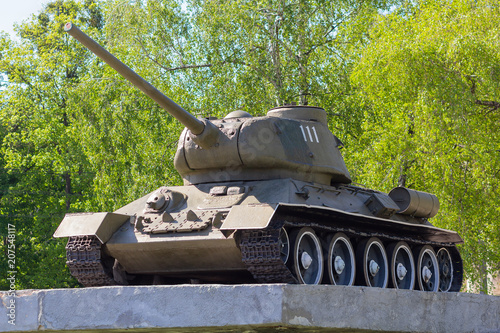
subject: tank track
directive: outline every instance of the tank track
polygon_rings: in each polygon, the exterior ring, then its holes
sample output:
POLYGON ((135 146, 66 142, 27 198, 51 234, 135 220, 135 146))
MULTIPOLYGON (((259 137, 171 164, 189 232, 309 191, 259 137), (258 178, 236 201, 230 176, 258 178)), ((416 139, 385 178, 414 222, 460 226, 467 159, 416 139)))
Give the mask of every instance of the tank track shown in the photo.
MULTIPOLYGON (((241 230, 239 244, 242 255, 242 260, 257 283, 298 283, 288 266, 281 260, 279 236, 282 227, 291 228, 311 227, 318 232, 344 232, 352 237, 378 237, 385 240, 398 241, 402 240, 414 244, 425 244, 443 246, 449 250, 455 264, 459 263, 459 270, 462 271, 460 256, 454 245, 445 243, 426 242, 408 237, 396 237, 379 233, 368 233, 351 229, 347 230, 316 223, 296 221, 291 222, 280 219, 274 219, 266 229, 254 230, 241 230)), ((67 255, 67 264, 72 275, 85 287, 117 285, 113 278, 111 271, 105 263, 105 255, 102 250, 102 244, 96 236, 71 236, 66 247, 67 255)), ((462 281, 462 274, 454 277, 453 285, 450 291, 459 291, 462 281)))
POLYGON ((107 273, 108 270, 105 265, 102 250, 102 244, 96 236, 73 236, 69 238, 66 248, 67 261, 66 263, 70 270, 70 272, 80 283, 86 287, 117 285, 111 275, 107 273))
POLYGON ((248 270, 253 276, 256 281, 260 283, 297 283, 296 279, 285 265, 280 256, 280 250, 279 237, 280 229, 267 229, 263 230, 243 230, 241 234, 240 248, 242 253, 242 262, 246 265, 248 270))
MULTIPOLYGON (((458 269, 462 271, 461 260, 458 251, 454 245, 446 243, 431 242, 427 242, 407 237, 396 237, 379 233, 367 233, 350 229, 346 230, 329 226, 314 223, 294 222, 274 220, 268 228, 261 230, 242 230, 241 234, 240 245, 243 261, 256 281, 260 283, 297 283, 297 279, 293 275, 287 266, 280 258, 280 253, 279 234, 281 227, 293 228, 310 227, 317 231, 324 232, 346 232, 352 237, 380 237, 378 238, 394 241, 404 241, 414 244, 420 244, 437 245, 445 247, 451 252, 452 258, 455 264, 460 263, 458 269)), ((450 291, 459 291, 462 283, 462 274, 455 276, 450 291)))

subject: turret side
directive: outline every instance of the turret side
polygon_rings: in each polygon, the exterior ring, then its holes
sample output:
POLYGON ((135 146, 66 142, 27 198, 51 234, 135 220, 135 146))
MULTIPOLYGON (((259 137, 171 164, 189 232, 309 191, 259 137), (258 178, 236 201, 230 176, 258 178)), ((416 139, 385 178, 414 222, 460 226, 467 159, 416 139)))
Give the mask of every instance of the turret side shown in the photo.
MULTIPOLYGON (((324 122, 310 117, 308 113, 304 112, 303 118, 297 116, 297 110, 293 109, 294 120, 287 118, 286 112, 279 115, 251 118, 235 118, 216 120, 212 121, 219 129, 222 134, 216 144, 208 149, 201 149, 190 139, 189 131, 185 130, 181 136, 175 160, 175 166, 187 184, 195 184, 228 181, 263 180, 270 179, 290 178, 323 184, 340 183, 350 183, 351 179, 339 150, 338 145, 338 140, 329 130, 324 122)), ((321 108, 314 108, 317 115, 318 109, 324 112, 321 108)))

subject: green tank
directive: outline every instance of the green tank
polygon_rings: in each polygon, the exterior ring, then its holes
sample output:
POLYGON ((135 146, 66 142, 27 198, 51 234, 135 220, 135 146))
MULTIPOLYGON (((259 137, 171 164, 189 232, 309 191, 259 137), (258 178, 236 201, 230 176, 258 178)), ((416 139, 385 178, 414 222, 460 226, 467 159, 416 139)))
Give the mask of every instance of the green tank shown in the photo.
POLYGON ((432 226, 428 220, 438 213, 439 203, 435 195, 402 187, 395 188, 388 194, 374 190, 351 185, 351 178, 340 153, 341 141, 328 130, 326 113, 322 108, 309 106, 283 106, 269 110, 266 116, 254 117, 243 111, 233 111, 222 119, 197 119, 165 96, 69 22, 64 29, 174 116, 186 127, 180 137, 174 163, 184 182, 184 186, 165 186, 113 212, 66 214, 53 237, 68 237, 67 262, 72 275, 84 286, 193 283, 286 283, 351 285, 431 291, 460 291, 464 269, 456 244, 464 242, 457 233, 432 226))

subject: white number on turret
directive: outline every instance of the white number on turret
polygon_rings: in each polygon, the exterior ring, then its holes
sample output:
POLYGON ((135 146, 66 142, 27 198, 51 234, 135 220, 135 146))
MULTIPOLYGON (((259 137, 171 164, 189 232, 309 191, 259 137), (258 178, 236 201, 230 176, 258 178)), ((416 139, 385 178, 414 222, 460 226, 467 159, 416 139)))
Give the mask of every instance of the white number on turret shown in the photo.
POLYGON ((319 143, 319 139, 315 128, 314 126, 310 127, 311 126, 306 126, 305 129, 304 129, 303 125, 300 125, 300 128, 302 132, 304 139, 307 142, 315 142, 319 143), (307 136, 306 134, 307 131, 307 136))

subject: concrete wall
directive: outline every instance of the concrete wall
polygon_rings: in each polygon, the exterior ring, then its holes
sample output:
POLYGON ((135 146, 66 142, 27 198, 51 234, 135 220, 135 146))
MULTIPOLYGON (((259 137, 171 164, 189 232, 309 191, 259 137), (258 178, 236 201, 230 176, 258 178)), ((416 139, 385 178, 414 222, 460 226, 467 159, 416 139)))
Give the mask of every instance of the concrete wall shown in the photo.
POLYGON ((36 331, 40 330, 69 331, 85 330, 94 331, 161 332, 270 332, 278 331, 295 332, 311 331, 348 332, 438 332, 442 333, 479 332, 500 332, 500 297, 461 293, 437 293, 358 287, 289 285, 182 285, 178 286, 124 286, 76 289, 34 290, 18 291, 15 300, 15 325, 7 323, 13 307, 8 292, 0 293, 2 304, 0 308, 0 331, 36 331))

